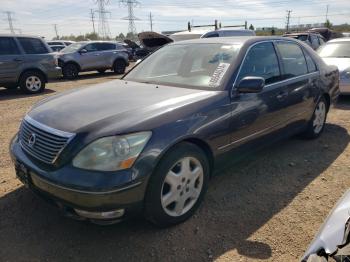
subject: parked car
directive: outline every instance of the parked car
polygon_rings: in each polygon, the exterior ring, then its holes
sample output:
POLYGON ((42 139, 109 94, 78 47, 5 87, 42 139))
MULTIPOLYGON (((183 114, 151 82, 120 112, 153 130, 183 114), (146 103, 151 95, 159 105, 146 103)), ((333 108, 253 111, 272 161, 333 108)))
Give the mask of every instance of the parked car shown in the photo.
POLYGON ((332 30, 328 28, 313 28, 307 31, 313 33, 314 33, 322 35, 322 37, 326 40, 324 41, 328 41, 336 38, 343 37, 342 33, 332 30))
POLYGON ((0 34, 0 86, 10 89, 14 89, 19 86, 23 92, 31 94, 42 92, 45 88, 45 85, 49 79, 58 78, 61 74, 61 68, 58 67, 57 57, 49 52, 51 51, 47 44, 40 38, 31 36, 21 35, 12 35, 0 34))
POLYGON ((338 67, 340 74, 340 82, 339 87, 341 94, 350 95, 350 38, 338 38, 328 42, 318 50, 318 54, 322 57, 325 63, 329 65, 334 65, 338 67))
POLYGON ((327 262, 331 257, 333 261, 345 262, 350 260, 350 234, 349 236, 350 228, 350 190, 348 190, 332 210, 317 234, 311 243, 308 249, 303 256, 302 262, 327 262))
POLYGON ((320 34, 316 33, 312 33, 307 32, 303 33, 295 33, 282 35, 285 37, 293 38, 304 42, 310 46, 315 50, 316 50, 325 43, 325 40, 320 34))
POLYGON ((63 49, 58 55, 58 61, 61 68, 62 66, 62 71, 65 78, 72 79, 76 78, 80 72, 97 70, 98 72, 103 73, 108 69, 112 69, 116 74, 124 74, 127 66, 129 65, 128 54, 127 50, 121 45, 115 42, 95 41, 89 41, 87 42, 79 42, 71 45, 63 49))
POLYGON ((173 43, 163 47, 143 60, 122 79, 51 97, 33 107, 23 119, 19 132, 11 142, 10 151, 19 179, 30 188, 56 203, 68 214, 99 223, 111 223, 126 217, 136 211, 141 209, 148 220, 159 226, 168 226, 182 222, 192 216, 203 200, 213 170, 263 145, 296 134, 301 134, 308 138, 316 138, 321 135, 331 103, 337 98, 339 73, 336 67, 326 65, 311 48, 296 40, 278 37, 235 37, 202 39, 173 43))
POLYGON ((254 36, 256 35, 254 31, 253 30, 243 29, 222 28, 221 28, 220 29, 212 31, 209 32, 201 36, 201 38, 220 37, 225 37, 242 36, 254 36))
POLYGON ((51 45, 50 47, 53 52, 58 52, 65 48, 67 46, 61 45, 51 45))
POLYGON ((47 41, 48 45, 53 46, 59 45, 68 46, 74 43, 76 43, 75 41, 63 40, 55 40, 51 41, 47 41))

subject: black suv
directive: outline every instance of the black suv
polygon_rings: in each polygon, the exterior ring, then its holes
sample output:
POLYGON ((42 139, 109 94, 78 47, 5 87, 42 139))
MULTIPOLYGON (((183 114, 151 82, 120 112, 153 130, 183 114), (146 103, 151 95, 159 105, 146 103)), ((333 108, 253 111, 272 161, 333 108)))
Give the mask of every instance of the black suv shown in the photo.
POLYGON ((58 67, 58 61, 54 54, 50 54, 51 50, 49 46, 41 38, 21 35, 0 35, 0 86, 11 89, 17 88, 19 85, 23 92, 31 94, 38 93, 43 91, 48 80, 52 78, 58 78, 61 74, 61 68, 58 67))

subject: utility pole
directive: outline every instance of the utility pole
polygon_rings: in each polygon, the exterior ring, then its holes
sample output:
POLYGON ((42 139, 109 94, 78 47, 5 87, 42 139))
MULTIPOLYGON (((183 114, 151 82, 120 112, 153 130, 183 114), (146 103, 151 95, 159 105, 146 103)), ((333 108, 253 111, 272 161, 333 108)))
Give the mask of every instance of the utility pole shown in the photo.
POLYGON ((326 11, 326 22, 328 19, 328 14, 329 8, 329 4, 327 4, 326 11))
POLYGON ((97 12, 99 17, 98 28, 98 35, 104 39, 106 39, 110 37, 110 31, 109 26, 106 15, 111 13, 108 11, 106 11, 105 6, 109 4, 109 0, 95 0, 95 4, 96 2, 98 5, 98 11, 95 12, 97 12))
POLYGON ((14 21, 13 17, 12 17, 14 13, 10 11, 5 11, 7 12, 3 12, 6 14, 7 18, 6 20, 5 18, 5 22, 7 19, 9 26, 8 31, 9 29, 11 33, 14 34, 15 34, 15 30, 19 30, 20 29, 15 29, 13 25, 13 21, 14 21))
POLYGON ((55 33, 56 34, 56 38, 58 41, 59 37, 57 28, 57 24, 53 24, 55 33))
POLYGON ((91 13, 91 22, 92 20, 93 30, 94 34, 96 34, 95 26, 95 22, 94 18, 95 20, 95 15, 93 9, 90 9, 91 13))
POLYGON ((153 17, 151 11, 150 13, 149 18, 150 22, 150 26, 152 32, 153 30, 153 17))
POLYGON ((134 16, 134 7, 136 7, 140 5, 140 2, 136 0, 120 0, 120 4, 122 4, 128 7, 128 16, 121 19, 126 20, 128 20, 129 21, 128 32, 135 36, 136 35, 136 31, 135 20, 139 20, 138 18, 134 16))
POLYGON ((286 13, 287 11, 286 24, 286 30, 287 34, 289 31, 290 19, 291 15, 290 15, 292 11, 293 10, 287 10, 286 13))

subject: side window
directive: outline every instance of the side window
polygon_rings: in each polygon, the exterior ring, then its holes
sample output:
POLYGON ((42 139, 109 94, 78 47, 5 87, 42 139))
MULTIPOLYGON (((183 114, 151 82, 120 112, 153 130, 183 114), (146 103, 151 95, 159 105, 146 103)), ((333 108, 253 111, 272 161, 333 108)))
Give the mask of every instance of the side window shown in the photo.
POLYGON ((86 45, 84 49, 85 49, 89 52, 93 52, 98 51, 98 49, 97 44, 93 43, 91 44, 86 45))
POLYGON ((277 47, 281 56, 283 68, 284 68, 284 72, 283 79, 286 79, 306 74, 308 73, 307 65, 305 59, 304 55, 300 47, 296 44, 289 42, 278 42, 277 47))
POLYGON ((318 40, 317 36, 313 35, 310 35, 311 39, 311 43, 313 47, 318 47, 320 45, 318 40))
POLYGON ((209 33, 204 36, 204 38, 210 38, 219 37, 219 33, 215 32, 216 33, 209 33))
POLYGON ((15 55, 20 54, 20 52, 14 39, 10 37, 0 37, 0 55, 15 55))
POLYGON ((272 43, 268 42, 269 43, 261 43, 254 46, 250 49, 246 56, 239 74, 238 78, 238 82, 247 76, 256 76, 265 78, 265 84, 270 84, 276 82, 280 80, 280 72, 278 60, 275 50, 272 43))
POLYGON ((22 47, 26 54, 44 54, 49 53, 49 51, 42 41, 39 39, 33 38, 29 38, 19 37, 18 39, 22 47))
POLYGON ((310 73, 318 71, 317 70, 316 64, 315 63, 310 55, 305 51, 304 50, 304 54, 305 56, 308 69, 309 74, 310 73))
POLYGON ((322 37, 319 37, 319 39, 320 45, 326 44, 325 43, 325 42, 322 37))
POLYGON ((100 43, 98 44, 97 44, 99 52, 100 51, 113 50, 117 49, 116 48, 115 49, 116 45, 111 43, 100 43))

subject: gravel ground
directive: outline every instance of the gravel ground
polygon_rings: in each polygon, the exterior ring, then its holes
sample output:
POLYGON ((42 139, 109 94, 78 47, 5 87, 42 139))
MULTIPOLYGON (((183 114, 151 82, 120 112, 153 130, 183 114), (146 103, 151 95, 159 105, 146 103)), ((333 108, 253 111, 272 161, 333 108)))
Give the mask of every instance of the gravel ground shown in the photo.
POLYGON ((21 119, 34 103, 47 96, 70 89, 107 81, 117 78, 114 74, 94 75, 85 75, 74 81, 59 81, 49 84, 44 94, 29 96, 23 95, 19 92, 0 89, 0 121, 1 125, 0 140, 0 261, 297 261, 305 250, 330 210, 350 185, 349 175, 350 165, 349 157, 350 149, 348 145, 350 138, 347 130, 350 126, 350 98, 344 98, 331 110, 325 132, 318 140, 308 141, 292 138, 264 149, 235 165, 227 168, 212 179, 208 193, 202 206, 193 218, 183 224, 167 229, 158 229, 141 219, 130 220, 113 226, 103 227, 62 217, 60 213, 23 187, 17 179, 8 152, 8 143, 17 130, 21 119))

